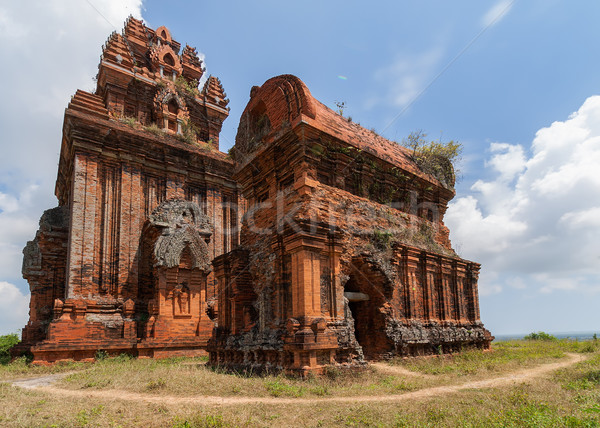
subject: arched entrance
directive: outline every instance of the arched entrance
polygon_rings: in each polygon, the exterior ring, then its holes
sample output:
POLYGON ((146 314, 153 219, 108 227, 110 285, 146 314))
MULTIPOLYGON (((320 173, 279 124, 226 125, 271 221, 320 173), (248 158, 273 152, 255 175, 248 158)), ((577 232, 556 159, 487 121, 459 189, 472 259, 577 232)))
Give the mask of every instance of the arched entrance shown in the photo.
POLYGON ((344 296, 348 302, 349 315, 354 319, 354 334, 358 343, 362 348, 365 359, 377 360, 381 358, 383 354, 393 350, 393 344, 387 336, 384 305, 387 300, 384 291, 385 278, 378 272, 373 271, 368 264, 357 261, 352 264, 348 280, 344 286, 344 296))

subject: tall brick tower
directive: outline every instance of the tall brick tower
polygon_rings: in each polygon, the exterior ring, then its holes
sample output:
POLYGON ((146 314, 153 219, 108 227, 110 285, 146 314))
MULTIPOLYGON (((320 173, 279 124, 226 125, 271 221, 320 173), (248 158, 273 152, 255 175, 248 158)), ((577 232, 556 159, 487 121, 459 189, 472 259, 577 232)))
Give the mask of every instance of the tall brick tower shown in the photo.
POLYGON ((233 162, 219 150, 219 132, 228 112, 226 95, 218 78, 210 76, 199 91, 198 85, 205 71, 195 49, 175 41, 167 28, 150 29, 138 20, 129 17, 121 34, 113 33, 103 47, 95 94, 77 90, 65 112, 62 143, 55 193, 60 206, 45 212, 40 221, 40 229, 24 250, 23 274, 31 288, 30 321, 24 329, 21 350, 30 350, 37 361, 53 361, 65 358, 83 359, 93 357, 97 351, 128 352, 142 356, 196 354, 204 347, 212 329, 216 298, 211 262, 213 258, 237 246, 238 190, 232 178, 233 162))

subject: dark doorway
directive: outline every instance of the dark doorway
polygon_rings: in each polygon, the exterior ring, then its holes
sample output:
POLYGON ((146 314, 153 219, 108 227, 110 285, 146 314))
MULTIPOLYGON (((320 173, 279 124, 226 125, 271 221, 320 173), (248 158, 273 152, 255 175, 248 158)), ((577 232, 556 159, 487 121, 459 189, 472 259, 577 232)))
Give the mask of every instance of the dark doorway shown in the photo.
POLYGON ((385 319, 384 314, 381 309, 385 301, 384 297, 379 288, 377 283, 377 277, 370 275, 368 271, 364 272, 358 271, 351 275, 344 288, 344 295, 348 300, 348 305, 351 315, 354 320, 354 335, 358 343, 362 348, 365 358, 375 360, 380 359, 383 353, 390 351, 390 342, 385 332, 385 319))
POLYGON ((362 344, 366 342, 364 321, 365 317, 364 316, 365 308, 361 308, 360 302, 356 302, 350 301, 348 304, 350 312, 354 321, 354 332, 355 338, 362 347, 362 344))

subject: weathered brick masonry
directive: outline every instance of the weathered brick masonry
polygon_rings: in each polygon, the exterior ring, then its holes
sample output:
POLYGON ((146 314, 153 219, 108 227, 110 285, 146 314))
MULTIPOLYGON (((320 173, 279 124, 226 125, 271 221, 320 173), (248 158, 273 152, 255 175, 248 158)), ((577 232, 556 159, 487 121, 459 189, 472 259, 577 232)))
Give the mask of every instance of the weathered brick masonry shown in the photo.
POLYGON ((454 195, 454 176, 451 165, 443 163, 437 178, 422 172, 414 162, 409 151, 349 121, 314 99, 305 85, 295 76, 285 75, 268 80, 260 87, 254 87, 240 123, 233 153, 236 163, 235 176, 249 205, 241 230, 241 247, 214 260, 220 296, 218 326, 208 346, 211 364, 237 368, 280 369, 304 374, 329 364, 362 365, 364 358, 375 359, 398 355, 419 355, 460 350, 462 346, 488 347, 492 338, 480 321, 477 290, 479 264, 460 259, 452 249, 443 219, 449 201, 454 195))
POLYGON ((226 96, 218 78, 209 77, 201 90, 197 88, 205 70, 194 49, 174 41, 166 28, 151 29, 131 17, 120 34, 111 34, 103 49, 95 94, 77 91, 66 110, 56 190, 59 206, 43 213, 37 235, 24 250, 23 274, 31 288, 30 319, 23 331, 23 342, 14 352, 31 351, 38 362, 93 358, 98 350, 142 356, 195 355, 209 350, 211 364, 237 368, 274 369, 304 374, 331 364, 358 366, 368 359, 458 351, 463 346, 488 347, 492 337, 480 321, 477 288, 479 264, 459 258, 453 250, 443 218, 449 201, 454 197, 454 176, 451 165, 443 163, 435 177, 420 170, 407 150, 346 119, 314 99, 303 82, 291 75, 278 76, 251 90, 251 98, 241 118, 231 157, 219 151, 219 132, 228 112, 226 96))
POLYGON ((213 258, 237 246, 237 234, 228 232, 238 225, 238 192, 236 182, 232 180, 233 162, 219 150, 219 135, 223 120, 228 116, 227 99, 219 80, 211 75, 201 90, 196 89, 204 70, 195 50, 172 39, 167 28, 149 29, 141 21, 129 18, 121 35, 113 32, 103 48, 95 94, 77 90, 65 112, 62 143, 56 189, 59 207, 44 212, 35 240, 27 243, 22 274, 29 281, 31 290, 30 320, 23 332, 23 345, 14 351, 31 350, 36 361, 91 358, 98 350, 133 353, 142 356, 202 353, 213 328, 211 317, 216 313, 216 294, 211 262, 213 258))

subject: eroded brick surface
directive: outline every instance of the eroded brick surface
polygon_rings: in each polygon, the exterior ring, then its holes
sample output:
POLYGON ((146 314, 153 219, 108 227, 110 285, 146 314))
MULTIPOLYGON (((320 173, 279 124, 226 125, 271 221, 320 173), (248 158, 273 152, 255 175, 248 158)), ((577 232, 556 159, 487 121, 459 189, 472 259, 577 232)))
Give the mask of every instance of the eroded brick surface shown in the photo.
POLYGON ((149 357, 210 353, 210 364, 259 370, 274 369, 303 374, 334 364, 353 367, 371 359, 458 351, 462 346, 488 347, 492 337, 480 321, 477 286, 480 265, 456 256, 443 221, 448 202, 454 197, 452 169, 446 169, 434 177, 420 170, 407 150, 348 120, 317 101, 302 81, 291 75, 278 76, 251 90, 251 98, 241 118, 231 157, 218 150, 220 128, 228 113, 226 96, 220 81, 212 76, 197 90, 204 70, 194 48, 181 46, 163 26, 154 31, 131 17, 120 34, 111 34, 103 49, 95 94, 77 91, 66 110, 56 189, 59 207, 44 212, 35 238, 24 250, 23 274, 31 288, 30 320, 23 332, 23 344, 13 352, 32 351, 36 362, 93 358, 98 350, 149 357))
POLYGON ((252 90, 250 100, 242 116, 233 155, 238 165, 235 176, 242 188, 249 207, 242 226, 240 250, 217 257, 214 262, 219 288, 218 326, 208 346, 211 364, 258 370, 279 369, 303 374, 321 370, 326 364, 359 365, 366 359, 386 358, 395 355, 419 355, 456 351, 465 346, 488 347, 492 337, 480 321, 477 290, 479 264, 459 258, 452 248, 443 218, 449 200, 454 196, 452 170, 434 177, 421 171, 404 148, 360 127, 316 101, 303 83, 292 75, 277 76, 252 90))
POLYGON ((15 353, 30 349, 38 363, 68 358, 80 359, 93 358, 98 349, 113 353, 125 352, 143 356, 194 355, 203 352, 213 328, 211 317, 216 313, 214 279, 211 262, 214 257, 237 246, 237 236, 228 232, 239 223, 237 209, 227 202, 240 200, 236 182, 232 180, 233 162, 218 149, 222 122, 228 116, 227 99, 220 81, 211 76, 202 89, 197 88, 205 69, 194 48, 182 48, 165 27, 153 30, 134 18, 126 20, 122 34, 113 33, 103 47, 95 94, 78 90, 66 110, 56 190, 59 207, 45 212, 35 239, 26 245, 23 272, 31 287, 30 320, 23 332, 23 344, 15 353))

